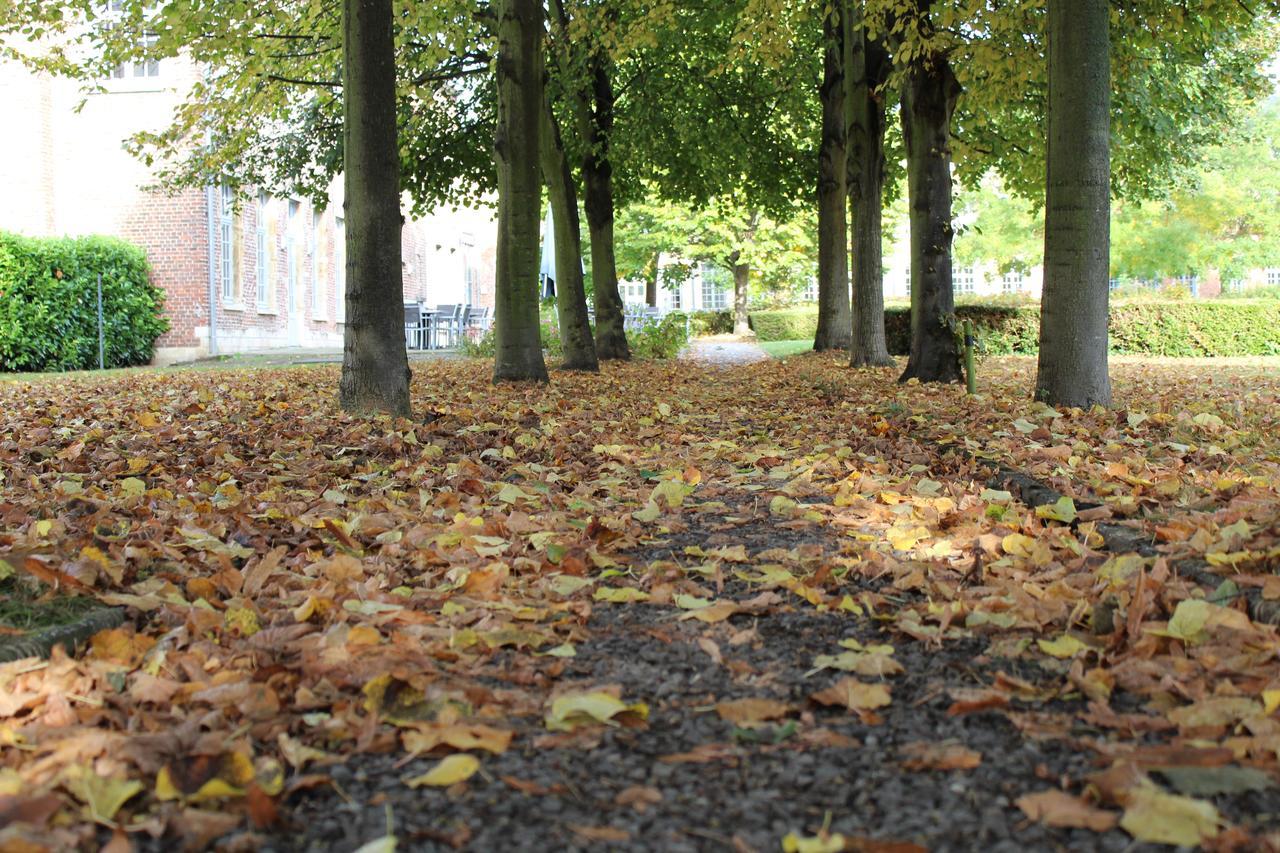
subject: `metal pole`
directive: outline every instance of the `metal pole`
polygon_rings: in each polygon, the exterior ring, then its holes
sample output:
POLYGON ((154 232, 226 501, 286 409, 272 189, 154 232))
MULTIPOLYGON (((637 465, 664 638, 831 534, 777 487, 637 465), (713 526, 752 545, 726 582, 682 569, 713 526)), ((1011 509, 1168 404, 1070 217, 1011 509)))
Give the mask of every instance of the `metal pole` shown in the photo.
POLYGON ((976 343, 973 332, 972 322, 966 319, 963 324, 964 342, 964 355, 967 393, 974 396, 977 392, 977 386, 975 368, 975 357, 974 352, 976 343))
POLYGON ((105 343, 102 280, 101 272, 97 277, 97 302, 99 366, 100 371, 105 369, 105 343))

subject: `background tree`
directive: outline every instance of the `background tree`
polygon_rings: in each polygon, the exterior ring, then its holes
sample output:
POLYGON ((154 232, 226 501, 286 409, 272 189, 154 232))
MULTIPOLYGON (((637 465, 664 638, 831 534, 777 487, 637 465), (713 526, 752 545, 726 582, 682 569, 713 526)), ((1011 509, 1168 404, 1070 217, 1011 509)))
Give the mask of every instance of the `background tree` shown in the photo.
POLYGON ((340 383, 340 403, 345 410, 359 413, 383 411, 399 415, 410 414, 409 371, 404 333, 400 191, 400 165, 397 142, 394 46, 392 0, 343 0, 343 69, 345 90, 344 163, 347 283, 343 362, 340 383))
POLYGON ((821 137, 818 156, 817 204, 818 218, 818 322, 814 345, 815 350, 846 349, 850 346, 853 330, 849 285, 849 249, 846 204, 849 194, 847 178, 849 169, 847 114, 849 101, 844 44, 848 32, 853 32, 845 21, 850 3, 827 3, 823 19, 823 76, 819 93, 822 112, 821 137))
POLYGON ((539 149, 544 118, 542 6, 540 0, 496 0, 498 49, 496 54, 497 120, 494 148, 498 179, 498 232, 495 287, 495 357, 494 380, 548 380, 540 339, 538 275, 541 196, 539 149))
POLYGON ((845 0, 843 59, 846 67, 846 108, 849 200, 852 244, 852 303, 850 361, 852 367, 888 366, 894 363, 888 352, 884 321, 883 251, 883 215, 885 199, 887 122, 886 117, 887 84, 892 68, 892 60, 882 38, 873 37, 868 29, 864 0, 845 0))
POLYGON ((908 363, 899 381, 915 378, 927 382, 954 382, 963 379, 955 325, 951 247, 953 232, 950 138, 951 118, 961 91, 946 54, 933 43, 932 0, 914 0, 912 27, 921 35, 921 43, 907 55, 901 110, 903 133, 906 148, 911 241, 911 345, 908 363))
POLYGON ((1036 398, 1049 404, 1074 406, 1111 405, 1111 391, 1108 366, 1109 227, 1110 198, 1110 52, 1108 0, 1049 0, 1049 116, 1045 258, 1036 398))
POLYGON ((576 187, 572 168, 564 151, 557 120, 545 95, 540 144, 543 179, 547 186, 554 230, 556 297, 560 333, 564 357, 562 368, 571 370, 598 371, 598 361, 587 309, 582 260, 581 232, 576 187))

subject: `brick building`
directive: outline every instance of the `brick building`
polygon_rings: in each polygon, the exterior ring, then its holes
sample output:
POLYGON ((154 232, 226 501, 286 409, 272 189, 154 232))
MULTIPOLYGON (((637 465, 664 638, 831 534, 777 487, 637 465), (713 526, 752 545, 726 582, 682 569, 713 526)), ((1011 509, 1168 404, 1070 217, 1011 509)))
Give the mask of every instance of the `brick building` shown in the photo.
MULTIPOLYGON (((341 181, 335 182, 327 207, 319 208, 304 198, 281 198, 264 194, 238 199, 219 186, 170 194, 147 188, 154 182, 147 167, 124 150, 123 141, 138 131, 163 129, 198 73, 190 62, 169 60, 121 65, 100 91, 85 94, 78 83, 31 72, 17 62, 0 62, 0 91, 5 91, 4 134, 0 134, 0 229, 36 236, 117 235, 146 249, 154 283, 166 292, 165 312, 173 327, 157 343, 157 362, 163 363, 220 353, 283 347, 339 346, 343 335, 345 265, 341 181)), ((495 226, 488 210, 451 209, 406 222, 403 232, 405 298, 433 304, 493 305, 495 226)))

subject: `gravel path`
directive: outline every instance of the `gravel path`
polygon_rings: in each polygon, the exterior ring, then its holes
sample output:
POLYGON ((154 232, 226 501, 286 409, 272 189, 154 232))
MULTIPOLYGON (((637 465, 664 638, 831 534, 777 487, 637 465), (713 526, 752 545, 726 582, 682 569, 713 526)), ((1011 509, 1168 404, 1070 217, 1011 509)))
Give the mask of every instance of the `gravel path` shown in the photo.
POLYGON ((688 347, 681 355, 682 359, 718 366, 731 366, 767 360, 770 356, 754 342, 726 336, 717 337, 696 338, 691 341, 688 347))
MULTIPOLYGON (((846 850, 915 851, 1140 851, 1170 849, 1137 843, 1119 828, 1104 833, 1050 827, 1027 820, 1014 801, 1026 794, 1058 788, 1067 779, 1073 788, 1108 764, 1085 745, 1102 732, 1079 722, 1085 699, 1029 702, 1016 714, 992 711, 952 714, 954 702, 1003 678, 1030 685, 1062 678, 1043 664, 996 657, 980 637, 934 647, 885 632, 874 619, 816 610, 776 589, 784 599, 759 615, 739 614, 718 625, 689 620, 671 606, 596 604, 576 656, 565 660, 556 682, 619 687, 624 701, 649 704, 647 726, 598 729, 584 737, 549 738, 539 713, 501 722, 518 732, 509 751, 483 756, 483 772, 455 789, 410 789, 403 781, 426 772, 435 757, 402 763, 402 753, 356 755, 344 764, 324 769, 334 782, 296 794, 287 813, 288 832, 253 839, 262 851, 348 851, 385 834, 389 813, 402 850, 563 851, 777 851, 788 832, 811 837, 825 827, 846 837, 846 850), (841 640, 891 645, 903 673, 887 678, 893 701, 866 717, 816 704, 810 697, 836 683, 845 673, 813 669, 814 657, 839 651, 841 640), (790 708, 783 719, 741 729, 717 715, 715 704, 745 698, 778 700, 790 708), (967 769, 931 769, 911 765, 929 747, 971 750, 978 761, 967 769)), ((757 517, 728 532, 698 525, 632 553, 639 564, 667 558, 689 545, 743 544, 753 556, 766 548, 828 548, 835 544, 818 532, 784 530, 757 517)), ((1267 824, 1280 814, 1280 790, 1213 798, 1232 820, 1267 824)), ((729 579, 719 597, 743 601, 760 593, 760 587, 729 579)), ((501 655, 485 673, 498 691, 506 678, 501 655)), ((907 596, 870 579, 860 586, 885 595, 907 596)))

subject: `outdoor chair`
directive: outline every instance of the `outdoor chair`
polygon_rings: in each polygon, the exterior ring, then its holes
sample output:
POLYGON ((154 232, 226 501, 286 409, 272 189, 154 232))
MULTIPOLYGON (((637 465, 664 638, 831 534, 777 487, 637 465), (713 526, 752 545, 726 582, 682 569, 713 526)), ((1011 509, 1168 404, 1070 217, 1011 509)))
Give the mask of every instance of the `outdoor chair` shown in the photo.
POLYGON ((437 313, 435 337, 434 343, 437 347, 452 348, 456 346, 461 328, 462 315, 464 306, 460 304, 443 304, 437 306, 437 313))
POLYGON ((411 350, 418 350, 426 348, 426 342, 424 338, 423 322, 423 312, 421 303, 405 301, 404 305, 405 315, 405 325, 406 347, 411 350))

